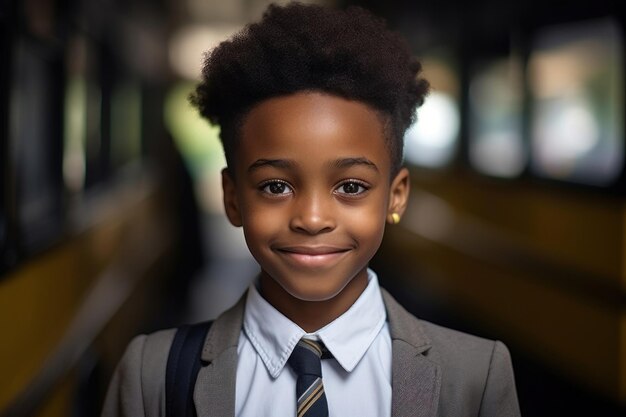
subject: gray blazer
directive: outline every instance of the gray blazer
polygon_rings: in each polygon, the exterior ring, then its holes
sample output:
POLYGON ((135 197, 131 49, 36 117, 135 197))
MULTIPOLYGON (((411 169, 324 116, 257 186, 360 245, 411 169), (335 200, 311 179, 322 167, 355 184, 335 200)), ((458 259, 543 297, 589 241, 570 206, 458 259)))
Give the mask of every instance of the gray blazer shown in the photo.
MULTIPOLYGON (((491 341, 448 329, 417 319, 400 306, 387 292, 383 290, 392 341, 392 416, 447 417, 481 416, 499 417, 520 416, 511 362, 507 348, 500 342, 491 341)), ((169 329, 146 335, 137 336, 129 345, 113 376, 103 408, 102 417, 165 417, 165 371, 168 354, 175 330, 169 329)), ((207 336, 202 353, 202 359, 209 364, 201 368, 195 385, 194 398, 198 417, 221 417, 234 416, 235 402, 235 386, 238 341, 242 325, 245 296, 237 304, 215 320, 207 336)))

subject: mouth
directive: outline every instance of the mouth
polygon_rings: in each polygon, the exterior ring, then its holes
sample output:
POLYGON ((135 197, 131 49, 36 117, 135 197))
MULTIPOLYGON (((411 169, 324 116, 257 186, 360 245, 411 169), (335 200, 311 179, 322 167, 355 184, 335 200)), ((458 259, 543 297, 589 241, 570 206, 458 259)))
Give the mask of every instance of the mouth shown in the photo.
POLYGON ((289 246, 274 249, 276 252, 286 259, 289 263, 298 268, 324 268, 332 266, 336 263, 346 254, 351 250, 351 248, 328 246, 289 246))

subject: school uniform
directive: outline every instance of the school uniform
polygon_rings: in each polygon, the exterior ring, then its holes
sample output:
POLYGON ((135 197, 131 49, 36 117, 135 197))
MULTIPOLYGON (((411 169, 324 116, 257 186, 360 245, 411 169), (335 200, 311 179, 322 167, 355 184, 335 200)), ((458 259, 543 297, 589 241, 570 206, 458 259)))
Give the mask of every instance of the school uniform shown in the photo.
MULTIPOLYGON (((347 312, 362 316, 375 299, 380 296, 386 317, 383 324, 373 328, 381 334, 364 342, 385 361, 385 338, 390 339, 391 355, 389 370, 384 365, 379 383, 383 387, 390 384, 391 395, 382 394, 380 398, 393 417, 417 416, 422 417, 453 417, 476 416, 511 417, 520 415, 509 352, 501 342, 487 340, 445 328, 417 319, 400 306, 384 289, 379 288, 375 276, 353 307, 361 310, 347 312)), ((260 353, 273 349, 271 345, 259 343, 254 336, 254 323, 246 313, 246 304, 252 309, 258 307, 258 294, 251 294, 252 288, 232 307, 215 320, 207 335, 201 356, 206 365, 200 369, 194 391, 194 400, 198 417, 234 417, 236 411, 250 415, 250 409, 242 406, 240 385, 240 398, 236 398, 238 368, 240 380, 259 381, 258 377, 246 375, 238 363, 245 356, 250 375, 264 374, 264 365, 268 367, 267 385, 277 378, 289 378, 289 372, 263 353, 263 361, 250 361, 256 349, 260 353)), ((165 417, 165 368, 175 329, 169 329, 151 334, 138 336, 130 343, 112 379, 101 417, 165 417)), ((350 385, 349 374, 335 363, 339 377, 325 371, 323 379, 333 378, 346 379, 350 385)), ((271 396, 271 389, 265 395, 263 391, 253 394, 275 405, 276 413, 285 413, 271 396)), ((333 404, 329 403, 330 416, 346 414, 345 404, 333 404)), ((355 365, 344 365, 352 359, 336 349, 337 359, 351 373, 355 365)), ((360 415, 380 416, 381 412, 374 401, 371 413, 356 412, 360 415)), ((323 328, 319 333, 322 341, 330 340, 333 329, 325 332, 323 328)), ((359 366, 368 367, 367 357, 358 356, 359 366)), ((354 401, 353 394, 348 393, 345 401, 354 401)), ((259 310, 268 317, 267 306, 260 306, 267 310, 259 310)), ((325 386, 327 391, 332 387, 331 380, 325 386)), ((268 411, 259 411, 260 415, 266 415, 268 411)), ((284 348, 278 343, 277 350, 284 348)))

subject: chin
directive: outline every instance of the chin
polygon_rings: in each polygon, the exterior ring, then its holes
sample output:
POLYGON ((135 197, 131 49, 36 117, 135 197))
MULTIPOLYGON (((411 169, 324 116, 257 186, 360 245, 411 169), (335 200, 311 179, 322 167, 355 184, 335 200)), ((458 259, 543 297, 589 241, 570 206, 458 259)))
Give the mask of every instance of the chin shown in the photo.
POLYGON ((342 291, 345 286, 338 288, 327 288, 324 286, 316 285, 312 288, 303 288, 299 286, 295 288, 290 288, 283 285, 283 289, 293 297, 302 301, 313 302, 318 302, 327 301, 334 298, 342 291))

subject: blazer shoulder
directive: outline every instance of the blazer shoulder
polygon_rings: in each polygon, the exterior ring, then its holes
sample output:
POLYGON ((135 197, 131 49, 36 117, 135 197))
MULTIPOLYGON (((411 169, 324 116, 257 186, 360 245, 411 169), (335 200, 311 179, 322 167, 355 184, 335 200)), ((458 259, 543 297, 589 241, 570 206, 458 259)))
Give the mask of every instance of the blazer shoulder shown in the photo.
POLYGON ((450 372, 458 372, 466 377, 475 376, 482 378, 486 376, 496 355, 500 357, 509 356, 507 348, 502 342, 488 339, 441 326, 424 320, 419 320, 421 326, 431 342, 431 348, 427 355, 433 360, 438 363, 450 372))
POLYGON ((176 328, 157 331, 147 335, 143 334, 135 337, 131 340, 115 370, 108 389, 103 408, 102 417, 123 417, 137 416, 154 417, 164 415, 165 395, 165 373, 170 347, 176 331, 176 328))
POLYGON ((143 375, 145 376, 144 383, 151 384, 155 381, 164 386, 165 376, 165 371, 171 345, 178 328, 169 328, 171 329, 160 330, 145 336, 144 347, 142 357, 143 375))
POLYGON ((438 416, 461 416, 474 415, 482 417, 518 417, 519 413, 512 365, 508 350, 502 342, 487 339, 444 327, 419 319, 405 310, 390 294, 383 290, 392 339, 399 346, 412 346, 414 350, 437 367, 437 371, 441 378, 438 416))
POLYGON ((500 341, 487 339, 440 326, 426 321, 420 321, 432 344, 431 350, 427 355, 441 366, 443 391, 441 408, 444 415, 456 415, 462 409, 478 410, 478 416, 506 416, 519 417, 520 414, 510 354, 506 346, 500 341))
POLYGON ((451 354, 456 354, 457 352, 467 358, 468 355, 476 354, 480 355, 483 354, 490 355, 494 345, 495 341, 435 324, 428 321, 417 319, 430 339, 434 347, 438 349, 442 349, 451 354))
POLYGON ((494 342, 486 339, 440 326, 418 318, 405 309, 386 291, 382 290, 391 332, 392 340, 402 340, 417 348, 438 352, 444 357, 461 355, 467 358, 469 354, 481 355, 491 350, 494 342))

